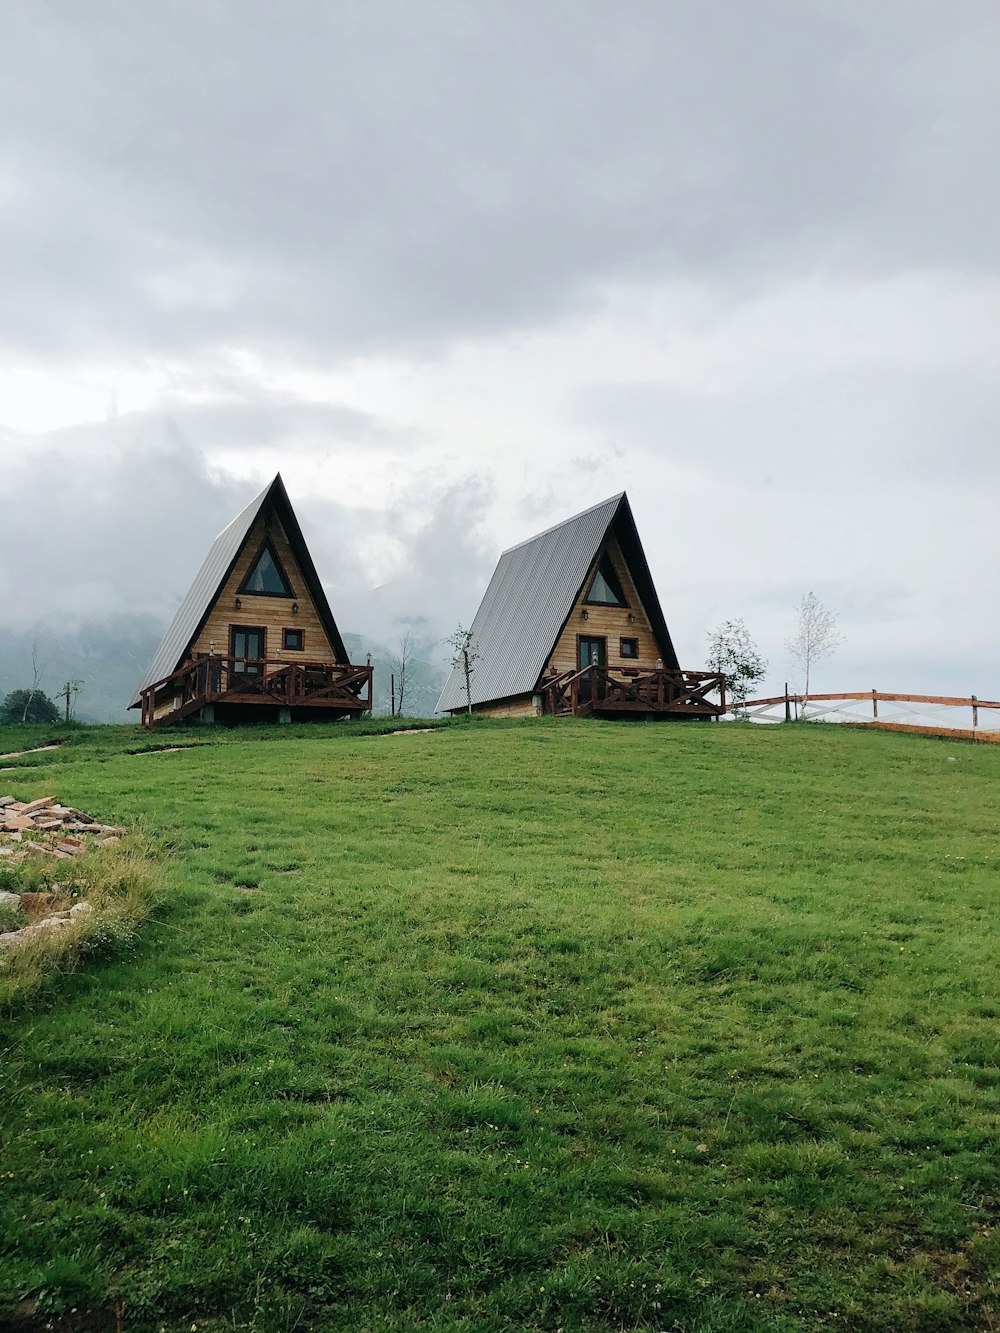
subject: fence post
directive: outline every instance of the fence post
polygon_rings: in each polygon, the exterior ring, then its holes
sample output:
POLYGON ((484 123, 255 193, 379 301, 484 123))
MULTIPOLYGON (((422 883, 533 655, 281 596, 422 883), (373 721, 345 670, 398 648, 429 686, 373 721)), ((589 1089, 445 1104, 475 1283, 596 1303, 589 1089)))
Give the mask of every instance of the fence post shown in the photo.
POLYGON ((873 688, 872 692, 873 712, 873 719, 878 719, 878 703, 877 690, 873 688))
POLYGON ((791 708, 789 694, 788 683, 786 680, 784 689, 785 699, 785 721, 787 722, 791 720, 791 708))
POLYGON ((978 725, 978 705, 977 696, 973 695, 971 696, 972 710, 972 719, 973 729, 976 729, 978 725))

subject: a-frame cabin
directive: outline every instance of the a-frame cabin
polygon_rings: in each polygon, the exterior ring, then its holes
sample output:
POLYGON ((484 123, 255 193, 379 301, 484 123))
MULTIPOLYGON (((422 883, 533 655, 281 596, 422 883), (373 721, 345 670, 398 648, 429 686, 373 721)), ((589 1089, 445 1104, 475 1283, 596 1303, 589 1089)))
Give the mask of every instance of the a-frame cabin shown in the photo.
POLYGON ((476 654, 468 694, 464 671, 456 667, 448 677, 437 706, 437 712, 472 711, 500 716, 536 716, 542 713, 650 718, 713 717, 725 713, 724 677, 712 672, 681 671, 628 501, 623 492, 503 553, 471 627, 476 654))
POLYGON ((352 666, 280 475, 219 534, 162 640, 129 707, 140 708, 143 727, 163 726, 195 715, 204 722, 252 721, 270 717, 279 722, 360 715, 371 708, 372 667, 352 666))

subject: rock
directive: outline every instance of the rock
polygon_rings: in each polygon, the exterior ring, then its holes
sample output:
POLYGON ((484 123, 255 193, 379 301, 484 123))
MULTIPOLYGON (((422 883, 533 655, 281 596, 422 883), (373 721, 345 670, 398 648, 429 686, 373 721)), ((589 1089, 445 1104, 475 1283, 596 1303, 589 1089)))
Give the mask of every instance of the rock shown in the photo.
POLYGON ((14 849, 9 847, 0 847, 0 856, 14 856, 14 849))
POLYGON ((53 796, 39 798, 22 806, 21 811, 22 814, 28 814, 35 811, 44 809, 47 807, 55 804, 57 798, 53 796))
POLYGON ((84 900, 73 905, 70 909, 70 916, 75 919, 79 916, 83 916, 91 913, 95 910, 90 903, 84 900))
POLYGON ((52 928, 62 928, 70 924, 71 919, 70 912, 66 912, 45 918, 35 923, 35 929, 52 928))
MULTIPOLYGON (((21 899, 19 894, 4 891, 0 891, 0 908, 11 908, 15 910, 21 910, 21 899)), ((9 853, 9 849, 5 849, 9 853)))
POLYGON ((97 846, 106 846, 119 844, 121 840, 120 836, 112 835, 98 839, 97 846))
POLYGON ((0 933, 0 947, 9 947, 23 942, 22 937, 28 934, 27 930, 21 931, 0 933))

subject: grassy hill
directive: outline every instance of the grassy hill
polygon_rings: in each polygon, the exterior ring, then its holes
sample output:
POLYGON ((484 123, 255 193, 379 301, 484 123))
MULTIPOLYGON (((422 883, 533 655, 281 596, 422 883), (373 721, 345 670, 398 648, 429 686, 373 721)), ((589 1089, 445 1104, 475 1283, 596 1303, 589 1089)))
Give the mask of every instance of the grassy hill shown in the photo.
MULTIPOLYGON (((76 732, 60 750, 9 762, 0 789, 23 797, 52 793, 108 819, 144 820, 168 855, 169 898, 129 956, 91 964, 0 1017, 0 1311, 29 1298, 68 1327, 197 1330, 909 1330, 997 1329, 1000 926, 997 911, 1000 757, 996 750, 835 727, 635 726, 592 722, 455 723, 425 734, 368 735, 347 725, 147 737, 126 728, 76 732), (130 753, 138 744, 191 744, 179 753, 130 753)), ((11 1327, 43 1327, 29 1304, 11 1327)))

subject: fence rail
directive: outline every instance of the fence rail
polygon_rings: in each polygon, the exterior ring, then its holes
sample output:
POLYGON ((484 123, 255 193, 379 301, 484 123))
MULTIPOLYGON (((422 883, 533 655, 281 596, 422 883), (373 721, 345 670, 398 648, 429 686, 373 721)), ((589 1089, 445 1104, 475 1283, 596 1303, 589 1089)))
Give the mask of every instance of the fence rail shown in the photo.
POLYGON ((1000 701, 982 699, 976 696, 938 696, 922 694, 877 691, 800 694, 791 693, 786 689, 785 694, 746 701, 740 708, 741 715, 763 722, 825 719, 882 729, 1000 743, 1000 701), (953 712, 960 709, 971 713, 971 726, 958 725, 953 712), (951 716, 927 717, 920 708, 951 711, 951 716))

